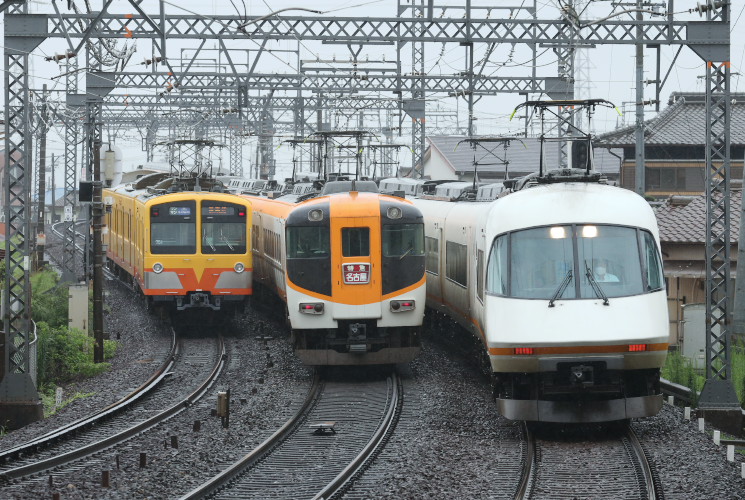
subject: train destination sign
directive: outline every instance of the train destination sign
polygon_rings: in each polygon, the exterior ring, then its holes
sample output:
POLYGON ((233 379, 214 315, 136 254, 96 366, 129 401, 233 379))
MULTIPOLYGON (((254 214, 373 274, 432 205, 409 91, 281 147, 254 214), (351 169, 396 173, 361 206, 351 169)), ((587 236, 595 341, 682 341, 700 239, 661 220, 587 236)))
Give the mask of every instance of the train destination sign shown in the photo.
POLYGON ((370 264, 364 263, 347 263, 343 265, 343 275, 345 284, 365 284, 369 283, 370 275, 370 264))

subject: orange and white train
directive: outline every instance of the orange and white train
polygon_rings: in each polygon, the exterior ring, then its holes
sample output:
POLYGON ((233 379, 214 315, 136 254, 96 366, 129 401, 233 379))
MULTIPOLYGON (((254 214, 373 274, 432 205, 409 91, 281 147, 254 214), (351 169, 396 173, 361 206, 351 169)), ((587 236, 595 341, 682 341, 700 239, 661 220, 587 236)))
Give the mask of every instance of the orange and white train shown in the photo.
POLYGON ((105 238, 109 266, 121 276, 131 278, 151 306, 164 306, 176 310, 203 308, 214 310, 242 309, 252 292, 252 254, 249 246, 250 236, 251 204, 245 199, 221 192, 220 183, 208 184, 202 178, 203 190, 195 191, 193 179, 178 179, 162 172, 142 177, 135 182, 104 190, 104 201, 112 207, 106 217, 107 230, 105 238))
POLYGON ((253 207, 253 248, 255 267, 255 285, 267 288, 282 300, 292 330, 295 353, 307 365, 364 365, 408 362, 418 354, 425 301, 424 227, 421 212, 410 202, 397 197, 378 194, 376 183, 369 181, 328 181, 318 194, 290 194, 276 198, 242 195, 253 207))

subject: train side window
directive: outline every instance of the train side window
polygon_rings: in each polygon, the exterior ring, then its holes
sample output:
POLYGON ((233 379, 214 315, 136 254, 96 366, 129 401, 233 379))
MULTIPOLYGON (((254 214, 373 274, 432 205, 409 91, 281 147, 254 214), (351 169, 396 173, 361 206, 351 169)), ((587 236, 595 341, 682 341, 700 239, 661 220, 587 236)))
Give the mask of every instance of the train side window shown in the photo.
POLYGON ((486 288, 489 293, 500 295, 508 295, 509 272, 508 267, 508 257, 509 239, 510 235, 506 234, 496 238, 492 247, 487 267, 486 288))
POLYGON ((464 287, 467 287, 467 246, 456 243, 447 240, 446 245, 446 277, 450 280, 464 287))
POLYGON ((426 271, 434 275, 439 275, 439 258, 438 239, 431 237, 425 237, 425 254, 426 258, 425 263, 425 267, 426 271))
POLYGON ((649 233, 643 230, 642 235, 643 247, 647 287, 647 291, 659 290, 663 288, 664 284, 662 274, 662 267, 656 243, 653 236, 649 233))
POLYGON ((370 232, 368 227, 352 227, 348 228, 342 228, 342 255, 345 257, 368 256, 370 255, 370 232))
POLYGON ((484 254, 483 250, 477 250, 477 267, 476 271, 477 275, 477 295, 479 300, 483 303, 484 286, 483 273, 484 263, 483 265, 484 254))

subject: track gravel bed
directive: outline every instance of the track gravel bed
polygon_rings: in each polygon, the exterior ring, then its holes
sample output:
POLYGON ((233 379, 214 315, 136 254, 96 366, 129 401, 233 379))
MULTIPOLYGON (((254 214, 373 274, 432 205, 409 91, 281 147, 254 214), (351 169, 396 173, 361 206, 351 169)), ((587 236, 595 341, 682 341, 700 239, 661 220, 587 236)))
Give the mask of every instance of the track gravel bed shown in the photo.
POLYGON ((106 308, 105 321, 105 331, 112 340, 116 340, 119 345, 115 357, 108 361, 112 369, 93 378, 79 380, 63 386, 63 401, 71 398, 76 394, 83 396, 67 404, 56 412, 53 416, 34 423, 0 437, 0 449, 5 449, 22 444, 34 438, 91 414, 115 402, 141 385, 161 366, 169 351, 171 341, 170 328, 154 316, 146 313, 143 302, 138 300, 132 291, 115 281, 107 281, 105 301, 106 308))

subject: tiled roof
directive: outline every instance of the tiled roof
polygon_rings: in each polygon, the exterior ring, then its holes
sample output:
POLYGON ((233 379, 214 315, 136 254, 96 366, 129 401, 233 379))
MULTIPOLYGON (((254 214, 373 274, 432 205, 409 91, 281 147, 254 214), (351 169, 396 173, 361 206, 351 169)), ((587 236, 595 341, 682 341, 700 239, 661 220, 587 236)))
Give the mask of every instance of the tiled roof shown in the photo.
MULTIPOLYGON (((466 138, 462 136, 430 136, 427 141, 442 154, 458 174, 473 172, 474 151, 468 143, 457 144, 466 138)), ((538 138, 522 139, 524 146, 518 140, 512 141, 507 151, 507 157, 510 173, 521 174, 537 172, 539 167, 540 147, 538 138)), ((620 160, 608 152, 607 148, 595 148, 595 170, 604 173, 619 173, 620 160)), ((504 163, 479 147, 476 151, 476 159, 479 163, 478 171, 491 173, 498 172, 504 172, 504 163)), ((545 160, 550 169, 555 168, 558 157, 559 142, 546 142, 545 160)), ((500 158, 504 158, 504 150, 502 144, 492 143, 483 143, 490 151, 494 151, 500 158)), ((615 154, 621 155, 622 150, 615 150, 615 154)))
MULTIPOLYGON (((706 118, 705 95, 701 93, 672 93, 667 106, 656 117, 645 121, 645 145, 705 145, 706 118)), ((732 145, 745 145, 745 93, 731 93, 732 103, 731 107, 730 138, 732 145)), ((609 133, 598 136, 597 142, 616 147, 625 146, 634 146, 636 142, 635 135, 635 126, 633 125, 609 133)))
MULTIPOLYGON (((688 204, 676 204, 669 199, 660 207, 656 209, 656 214, 660 232, 660 238, 662 242, 675 243, 705 243, 706 233, 706 199, 704 194, 694 198, 688 204)), ((730 239, 732 244, 737 244, 739 236, 740 217, 742 206, 742 190, 732 190, 730 198, 730 239)))

